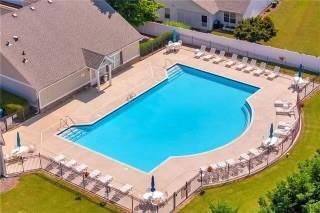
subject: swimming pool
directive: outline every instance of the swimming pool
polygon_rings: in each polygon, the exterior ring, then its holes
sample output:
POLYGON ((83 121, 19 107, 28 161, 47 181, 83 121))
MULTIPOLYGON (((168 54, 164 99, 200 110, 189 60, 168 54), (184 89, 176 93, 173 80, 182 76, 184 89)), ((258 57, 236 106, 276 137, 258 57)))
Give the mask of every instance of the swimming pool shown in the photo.
POLYGON ((246 99, 256 92, 259 88, 183 65, 178 64, 168 69, 168 79, 162 82, 103 118, 91 125, 82 125, 74 126, 60 133, 62 137, 82 146, 144 172, 150 172, 167 159, 174 156, 183 156, 197 154, 213 150, 229 143, 241 135, 250 124, 252 113, 251 109, 246 99))

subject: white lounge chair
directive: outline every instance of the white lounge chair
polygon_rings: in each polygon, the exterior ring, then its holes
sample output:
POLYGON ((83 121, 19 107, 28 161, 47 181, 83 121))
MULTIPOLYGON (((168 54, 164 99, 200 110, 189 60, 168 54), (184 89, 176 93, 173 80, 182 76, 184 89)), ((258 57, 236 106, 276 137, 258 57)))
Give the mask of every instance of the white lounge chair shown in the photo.
POLYGON ((255 156, 259 156, 260 154, 260 153, 257 149, 253 148, 251 149, 247 152, 251 155, 255 156))
POLYGON ((284 100, 277 100, 274 102, 274 106, 277 107, 290 108, 288 107, 292 106, 292 103, 288 101, 284 100))
POLYGON ((244 153, 242 154, 241 154, 239 159, 242 160, 249 161, 250 160, 250 156, 248 154, 244 153))
POLYGON ((85 164, 81 164, 79 165, 74 167, 74 168, 77 173, 81 173, 87 169, 89 167, 85 164))
POLYGON ((251 59, 249 66, 247 66, 244 70, 244 72, 249 73, 257 68, 255 67, 256 65, 256 60, 255 59, 251 59))
POLYGON ((62 154, 60 154, 52 158, 53 161, 58 163, 64 160, 65 158, 66 157, 62 154))
POLYGON ((230 68, 232 66, 236 64, 237 59, 238 55, 236 54, 232 54, 231 60, 230 58, 226 63, 225 66, 230 68))
POLYGON ((225 60, 224 56, 225 58, 225 51, 220 51, 219 56, 213 60, 213 63, 217 64, 225 60))
POLYGON ((203 58, 203 60, 207 61, 213 58, 214 58, 216 49, 215 48, 211 48, 209 54, 205 55, 203 58))
POLYGON ((269 80, 272 80, 276 78, 280 75, 280 67, 279 66, 275 66, 274 71, 267 76, 268 81, 269 80))
POLYGON ((97 170, 94 170, 90 172, 88 176, 88 177, 93 179, 94 178, 99 177, 97 176, 101 175, 101 171, 97 170))
POLYGON ((236 164, 236 161, 233 159, 227 159, 225 162, 228 164, 226 165, 232 166, 236 164))
POLYGON ((253 73, 255 76, 259 76, 263 74, 265 72, 266 64, 267 63, 264 62, 260 63, 260 64, 259 68, 254 71, 253 73))
POLYGON ((200 50, 196 50, 194 58, 195 57, 196 58, 200 58, 201 57, 205 54, 206 46, 205 45, 201 45, 201 46, 200 50))
POLYGON ((240 71, 240 70, 244 69, 247 65, 248 58, 247 57, 243 57, 242 60, 242 62, 235 67, 235 69, 240 71))
POLYGON ((276 114, 279 115, 289 115, 289 116, 293 114, 294 114, 294 106, 292 106, 288 108, 278 107, 276 109, 276 114))
POLYGON ((62 161, 62 163, 65 167, 70 168, 76 165, 77 163, 77 161, 76 161, 72 159, 73 160, 70 160, 66 162, 62 161))
POLYGON ((109 183, 113 180, 113 177, 109 175, 102 175, 104 176, 99 176, 97 180, 102 184, 105 185, 109 183))
POLYGON ((287 122, 282 121, 278 122, 277 128, 278 127, 280 129, 286 129, 287 127, 292 128, 293 128, 294 124, 295 126, 296 121, 291 122, 287 122))
POLYGON ((133 188, 133 186, 129 184, 126 184, 119 189, 122 193, 126 194, 130 192, 133 188))
POLYGON ((273 132, 276 137, 284 137, 288 136, 291 131, 291 129, 290 128, 284 129, 280 129, 278 128, 273 132))

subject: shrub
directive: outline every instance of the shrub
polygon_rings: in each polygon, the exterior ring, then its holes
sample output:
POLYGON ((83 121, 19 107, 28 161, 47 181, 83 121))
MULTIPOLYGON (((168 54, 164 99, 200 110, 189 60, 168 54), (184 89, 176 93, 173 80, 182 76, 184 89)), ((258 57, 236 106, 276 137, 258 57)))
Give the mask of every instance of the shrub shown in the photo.
POLYGON ((172 37, 172 33, 170 32, 166 32, 151 40, 145 41, 147 42, 140 43, 140 55, 143 56, 147 55, 152 52, 157 50, 164 46, 172 37))
POLYGON ((241 21, 234 31, 234 35, 237 39, 246 40, 250 42, 257 42, 262 41, 266 42, 272 38, 272 37, 276 36, 277 32, 272 21, 269 17, 263 18, 259 17, 246 19, 241 21))
POLYGON ((186 23, 175 21, 168 21, 164 23, 166 25, 175 27, 187 29, 191 29, 191 25, 186 24, 186 23))

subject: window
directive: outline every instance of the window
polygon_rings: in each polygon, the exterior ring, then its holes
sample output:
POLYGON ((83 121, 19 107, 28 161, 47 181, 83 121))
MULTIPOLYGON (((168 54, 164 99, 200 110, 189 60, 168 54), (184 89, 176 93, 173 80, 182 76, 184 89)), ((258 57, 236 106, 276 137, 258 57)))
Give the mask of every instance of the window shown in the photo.
POLYGON ((207 27, 207 16, 202 15, 201 19, 202 21, 202 25, 203 27, 207 27))
POLYGON ((234 13, 230 13, 230 23, 231 23, 235 24, 236 22, 236 14, 234 13))
POLYGON ((229 12, 224 12, 224 22, 229 22, 230 18, 229 16, 229 12))
POLYGON ((170 8, 165 8, 165 17, 166 19, 170 19, 170 8))
POLYGON ((225 12, 224 13, 224 22, 229 23, 235 24, 236 22, 236 15, 235 13, 225 12))

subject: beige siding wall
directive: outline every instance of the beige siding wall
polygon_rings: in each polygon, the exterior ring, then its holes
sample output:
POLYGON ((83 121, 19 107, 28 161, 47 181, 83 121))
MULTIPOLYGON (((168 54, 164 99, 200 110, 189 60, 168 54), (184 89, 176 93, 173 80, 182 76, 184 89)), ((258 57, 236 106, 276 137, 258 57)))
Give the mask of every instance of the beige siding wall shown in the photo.
POLYGON ((43 108, 57 100, 67 95, 83 86, 88 83, 90 83, 90 72, 88 68, 86 68, 82 70, 74 73, 59 81, 40 91, 39 94, 40 108, 43 108))
POLYGON ((139 41, 136 42, 131 44, 126 47, 122 50, 123 63, 127 63, 128 62, 134 58, 138 57, 140 54, 139 45, 139 41))

